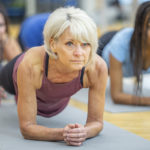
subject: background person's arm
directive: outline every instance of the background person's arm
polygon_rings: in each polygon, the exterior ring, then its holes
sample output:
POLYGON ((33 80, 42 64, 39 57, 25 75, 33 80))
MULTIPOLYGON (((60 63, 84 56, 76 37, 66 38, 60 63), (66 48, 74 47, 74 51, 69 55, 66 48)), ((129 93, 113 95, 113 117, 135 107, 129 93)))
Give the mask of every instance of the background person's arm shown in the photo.
POLYGON ((16 39, 9 37, 8 37, 4 40, 3 44, 4 58, 5 59, 9 61, 22 52, 22 51, 19 44, 18 43, 16 39))
POLYGON ((110 70, 109 68, 110 80, 111 96, 114 102, 119 104, 136 105, 150 105, 150 97, 138 97, 134 95, 128 94, 123 91, 123 80, 122 67, 122 63, 117 60, 110 54, 110 70))

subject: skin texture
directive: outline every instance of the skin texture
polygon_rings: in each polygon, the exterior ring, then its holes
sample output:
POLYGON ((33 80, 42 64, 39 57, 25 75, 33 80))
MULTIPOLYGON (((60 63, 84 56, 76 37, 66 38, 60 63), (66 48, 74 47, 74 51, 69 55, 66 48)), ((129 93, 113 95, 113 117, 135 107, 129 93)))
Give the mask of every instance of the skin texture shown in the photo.
POLYGON ((7 33, 6 30, 5 21, 3 16, 0 12, 0 44, 3 49, 3 58, 9 61, 20 53, 21 53, 21 49, 19 45, 15 39, 10 37, 7 33))
MULTIPOLYGON (((118 61, 110 54, 110 67, 109 71, 110 73, 111 89, 111 93, 112 99, 113 99, 115 103, 125 104, 134 105, 150 105, 150 97, 140 97, 128 94, 123 92, 123 88, 122 90, 123 85, 122 81, 123 77, 122 72, 122 63, 121 63, 118 61)), ((147 55, 145 55, 145 67, 146 69, 148 65, 149 67, 149 62, 150 62, 149 60, 150 54, 148 50, 147 55)))
MULTIPOLYGON (((20 52, 21 54, 21 49, 19 45, 16 40, 10 37, 9 36, 6 31, 5 19, 4 18, 2 13, 0 13, 0 53, 1 59, 5 59, 5 60, 9 61, 19 54, 20 52)), ((0 100, 4 98, 6 98, 6 94, 3 88, 1 86, 0 89, 0 100)))
MULTIPOLYGON (((139 91, 144 89, 142 89, 142 72, 143 70, 147 70, 150 66, 150 3, 148 0, 147 2, 143 2, 138 8, 136 14, 135 19, 132 36, 131 37, 130 42, 128 46, 130 51, 129 54, 130 60, 133 66, 133 70, 134 76, 136 80, 135 88, 136 92, 131 95, 124 92, 122 88, 123 82, 122 84, 123 77, 122 68, 122 64, 118 61, 110 54, 109 58, 110 60, 110 71, 109 69, 110 74, 111 86, 111 91, 112 99, 117 103, 133 105, 150 105, 150 97, 145 97, 141 94, 144 94, 139 91)), ((120 46, 120 51, 121 51, 124 46, 120 46)), ((118 42, 120 41, 115 41, 118 42)))
MULTIPOLYGON (((33 48, 27 51, 23 59, 18 68, 17 76, 18 94, 18 113, 20 128, 23 136, 27 139, 43 140, 52 141, 56 141, 63 140, 69 145, 79 146, 87 139, 95 136, 102 130, 103 126, 103 117, 105 98, 105 92, 108 73, 107 72, 107 67, 105 63, 102 58, 95 54, 95 57, 92 63, 88 64, 86 67, 83 79, 83 88, 89 88, 88 107, 88 112, 87 119, 85 125, 82 125, 77 123, 69 124, 62 128, 50 128, 42 126, 37 124, 36 119, 37 111, 36 90, 40 88, 42 84, 43 72, 43 64, 45 53, 44 46, 33 48)), ((50 41, 51 50, 57 54, 58 59, 52 59, 50 58, 47 78, 52 82, 57 84, 61 83, 65 83, 71 81, 78 76, 79 72, 86 63, 87 63, 91 49, 90 43, 82 43, 74 39, 71 34, 69 28, 64 31, 57 41, 52 39, 50 41)))

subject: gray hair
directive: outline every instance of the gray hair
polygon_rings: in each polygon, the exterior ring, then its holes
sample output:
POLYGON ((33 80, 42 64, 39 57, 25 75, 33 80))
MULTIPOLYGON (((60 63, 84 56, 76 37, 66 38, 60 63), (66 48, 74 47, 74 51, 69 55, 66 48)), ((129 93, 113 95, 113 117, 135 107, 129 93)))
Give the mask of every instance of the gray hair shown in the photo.
POLYGON ((44 44, 46 52, 52 57, 55 58, 57 58, 56 54, 50 49, 50 39, 55 39, 56 41, 69 26, 70 30, 70 31, 75 39, 80 41, 89 43, 91 46, 91 51, 89 59, 89 61, 92 60, 94 52, 95 54, 98 46, 97 28, 96 25, 92 19, 82 10, 78 8, 70 7, 66 7, 68 8, 59 8, 54 11, 49 17, 44 27, 43 36, 44 34, 44 44))

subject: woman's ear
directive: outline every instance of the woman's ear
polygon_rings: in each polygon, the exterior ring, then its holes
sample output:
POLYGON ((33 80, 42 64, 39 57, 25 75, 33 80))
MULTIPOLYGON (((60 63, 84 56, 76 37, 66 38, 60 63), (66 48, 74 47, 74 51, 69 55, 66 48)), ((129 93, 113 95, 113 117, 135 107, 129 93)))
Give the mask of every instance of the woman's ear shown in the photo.
POLYGON ((50 46, 50 48, 55 54, 56 50, 56 42, 52 37, 49 42, 50 46))

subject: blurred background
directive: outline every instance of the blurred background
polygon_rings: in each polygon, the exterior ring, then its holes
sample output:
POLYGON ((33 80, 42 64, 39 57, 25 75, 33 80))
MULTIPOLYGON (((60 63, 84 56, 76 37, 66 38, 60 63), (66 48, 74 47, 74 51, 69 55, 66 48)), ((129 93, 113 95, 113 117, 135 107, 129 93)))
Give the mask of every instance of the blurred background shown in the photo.
POLYGON ((149 0, 0 0, 0 3, 4 5, 7 11, 10 21, 11 24, 10 31, 13 36, 17 37, 18 31, 19 33, 19 28, 24 19, 30 16, 41 13, 47 12, 51 12, 55 9, 62 6, 67 6, 69 5, 82 8, 84 10, 94 19, 97 25, 98 29, 99 36, 106 31, 117 29, 118 29, 129 26, 133 26, 134 19, 135 17, 135 13, 139 4, 143 2, 149 0))

